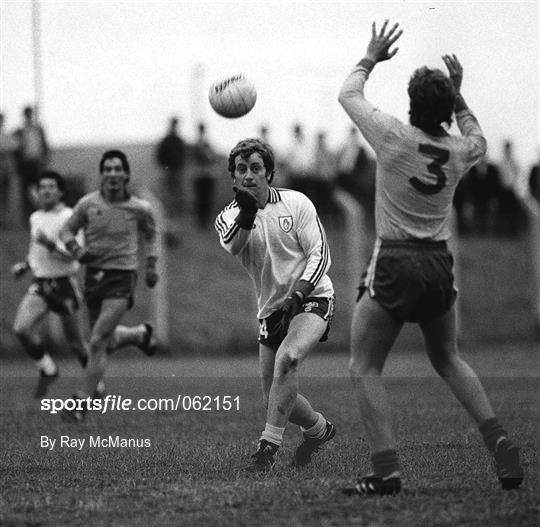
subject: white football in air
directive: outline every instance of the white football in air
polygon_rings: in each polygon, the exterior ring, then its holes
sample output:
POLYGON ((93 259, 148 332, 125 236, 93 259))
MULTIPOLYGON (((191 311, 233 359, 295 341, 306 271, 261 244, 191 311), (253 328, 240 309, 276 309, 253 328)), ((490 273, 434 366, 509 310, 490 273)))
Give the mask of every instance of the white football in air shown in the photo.
POLYGON ((254 107, 257 97, 255 86, 245 78, 243 74, 237 74, 223 78, 211 84, 209 91, 209 100, 210 104, 216 113, 227 118, 237 118, 247 114, 254 107))

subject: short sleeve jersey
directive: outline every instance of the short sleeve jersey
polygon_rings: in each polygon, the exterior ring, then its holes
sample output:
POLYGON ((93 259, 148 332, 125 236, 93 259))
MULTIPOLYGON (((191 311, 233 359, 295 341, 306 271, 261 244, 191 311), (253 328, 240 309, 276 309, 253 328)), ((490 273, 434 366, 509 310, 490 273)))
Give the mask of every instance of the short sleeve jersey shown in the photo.
POLYGON ((66 224, 67 230, 73 233, 80 229, 84 230, 85 246, 88 251, 98 256, 92 263, 93 267, 106 269, 135 270, 138 265, 139 234, 142 234, 149 246, 148 254, 152 256, 156 256, 156 224, 150 205, 147 201, 131 196, 125 201, 112 203, 104 199, 98 190, 83 197, 74 208, 73 214, 66 224))
POLYGON ((59 238, 60 230, 71 215, 72 209, 60 202, 54 209, 46 211, 44 210, 37 210, 30 215, 30 242, 28 256, 28 262, 33 275, 38 278, 55 278, 75 274, 79 268, 78 262, 73 260, 67 260, 53 251, 50 251, 45 247, 37 242, 37 235, 38 231, 42 231, 47 237, 56 243, 59 247, 64 248, 63 244, 59 238))

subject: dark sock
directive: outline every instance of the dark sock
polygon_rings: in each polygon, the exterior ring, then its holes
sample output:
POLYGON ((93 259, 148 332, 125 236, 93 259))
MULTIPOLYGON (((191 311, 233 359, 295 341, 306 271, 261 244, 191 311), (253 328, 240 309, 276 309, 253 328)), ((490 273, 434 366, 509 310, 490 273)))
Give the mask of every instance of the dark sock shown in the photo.
POLYGON ((78 356, 79 360, 80 363, 83 369, 86 369, 88 362, 89 358, 88 355, 83 355, 85 356, 78 356))
POLYGON ((28 353, 34 360, 38 360, 42 359, 45 353, 45 346, 41 343, 39 344, 32 345, 28 345, 27 344, 26 349, 28 353))
POLYGON ((502 427, 499 423, 497 417, 487 419, 479 426, 479 430, 483 437, 485 443, 490 452, 494 453, 498 440, 502 437, 507 437, 507 432, 502 427))
POLYGON ((371 456, 371 462, 374 475, 378 477, 384 477, 396 471, 400 471, 400 466, 398 456, 396 450, 392 449, 381 451, 376 453, 371 456))

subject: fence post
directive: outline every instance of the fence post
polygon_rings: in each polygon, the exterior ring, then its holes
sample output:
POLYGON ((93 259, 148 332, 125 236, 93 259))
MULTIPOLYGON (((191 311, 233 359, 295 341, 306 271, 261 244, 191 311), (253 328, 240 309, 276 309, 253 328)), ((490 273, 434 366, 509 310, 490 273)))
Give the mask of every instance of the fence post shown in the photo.
MULTIPOLYGON (((366 214, 361 204, 347 191, 340 189, 335 189, 334 194, 335 200, 343 214, 345 223, 345 232, 347 243, 348 264, 347 269, 350 274, 347 278, 348 283, 355 284, 359 278, 358 273, 366 263, 368 258, 369 249, 366 242, 366 214)), ((353 296, 351 303, 354 303, 356 295, 356 288, 351 288, 353 296)))
POLYGON ((157 228, 157 249, 159 257, 157 261, 156 271, 160 277, 155 287, 150 291, 150 299, 151 319, 155 325, 156 333, 156 339, 160 345, 170 346, 169 302, 167 293, 168 287, 168 273, 167 256, 165 240, 166 230, 166 216, 163 206, 156 196, 146 188, 141 190, 142 197, 150 203, 155 217, 157 228))

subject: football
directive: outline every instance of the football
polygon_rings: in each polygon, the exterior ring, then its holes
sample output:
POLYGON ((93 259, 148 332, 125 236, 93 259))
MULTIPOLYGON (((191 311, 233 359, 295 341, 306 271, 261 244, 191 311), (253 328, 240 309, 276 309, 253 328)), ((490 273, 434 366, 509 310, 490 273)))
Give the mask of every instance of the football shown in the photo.
POLYGON ((209 102, 214 111, 220 115, 227 118, 237 118, 247 114, 254 107, 257 97, 255 86, 245 78, 243 74, 237 74, 222 79, 215 82, 210 86, 209 93, 209 102))

